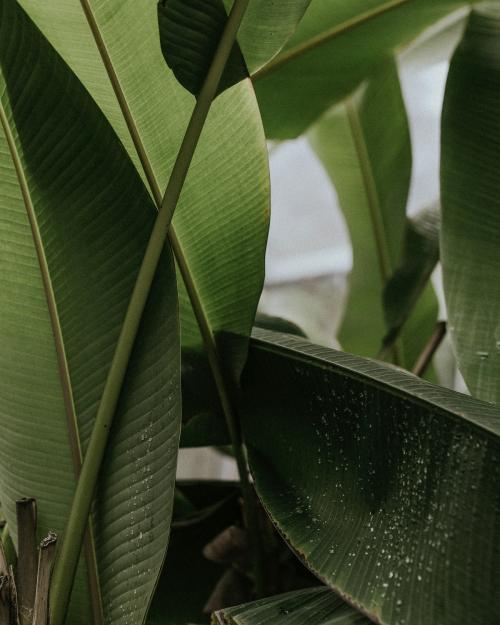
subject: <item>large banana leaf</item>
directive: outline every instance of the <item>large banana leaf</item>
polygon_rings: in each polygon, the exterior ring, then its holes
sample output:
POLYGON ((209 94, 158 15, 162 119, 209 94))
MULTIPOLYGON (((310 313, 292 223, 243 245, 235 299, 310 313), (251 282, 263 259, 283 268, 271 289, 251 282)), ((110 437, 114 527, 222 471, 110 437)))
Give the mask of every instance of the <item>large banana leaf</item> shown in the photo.
MULTIPOLYGON (((181 83, 195 96, 199 93, 220 40, 227 18, 226 7, 229 12, 233 4, 232 0, 161 0, 158 5, 160 36, 163 53, 167 62, 181 83)), ((295 29, 311 0, 290 0, 278 3, 271 3, 267 0, 254 0, 249 5, 238 32, 238 43, 233 48, 219 86, 221 92, 247 77, 249 73, 256 71, 277 53, 295 29)))
MULTIPOLYGON (((329 112, 309 133, 312 144, 334 184, 350 232, 353 250, 353 268, 350 278, 349 298, 339 336, 342 346, 348 351, 367 356, 374 356, 378 353, 387 330, 383 305, 383 291, 400 261, 403 244, 406 219, 406 206, 411 174, 411 144, 406 113, 395 62, 391 60, 384 62, 371 77, 352 96, 329 112)), ((409 340, 399 345, 393 357, 398 364, 410 366, 415 360, 423 345, 432 332, 437 308, 430 289, 425 296, 407 334, 409 340)))
POLYGON ((500 599, 497 576, 500 564, 500 408, 428 383, 393 367, 309 344, 298 338, 261 331, 257 332, 243 379, 243 427, 252 471, 259 496, 277 526, 294 550, 321 579, 381 625, 486 625, 500 620, 500 599))
POLYGON ((261 600, 249 604, 227 608, 216 613, 213 620, 214 625, 367 625, 371 622, 364 616, 346 604, 332 591, 323 587, 319 587, 289 593, 279 596, 261 600))
MULTIPOLYGON (((222 330, 234 332, 240 336, 230 351, 236 373, 242 363, 264 277, 264 252, 268 226, 269 189, 267 155, 258 109, 249 82, 245 81, 217 99, 213 106, 187 179, 175 217, 171 238, 175 254, 195 300, 198 315, 209 333, 216 335, 222 330)), ((138 159, 122 114, 99 56, 94 39, 80 4, 84 5, 94 21, 94 36, 101 39, 129 110, 129 123, 138 134, 150 166, 157 201, 164 190, 194 103, 193 97, 181 86, 166 65, 161 52, 158 28, 156 3, 149 0, 126 2, 119 0, 51 0, 20 0, 27 11, 81 80, 103 111, 136 163, 138 159)), ((187 293, 181 288, 180 307, 183 346, 201 349, 201 340, 187 293)))
POLYGON ((456 9, 469 4, 463 0, 349 0, 313 0, 296 33, 285 48, 274 60, 252 77, 255 86, 268 137, 279 139, 291 138, 302 133, 325 111, 348 94, 369 75, 385 56, 413 39, 425 28, 456 9))
POLYGON ((482 399, 496 402, 500 401, 500 247, 500 176, 499 172, 500 150, 500 6, 492 3, 481 11, 473 13, 463 40, 452 61, 446 90, 442 124, 442 188, 443 222, 441 239, 444 286, 449 315, 449 326, 460 369, 472 394, 482 399))
MULTIPOLYGON (((132 164, 111 127, 83 87, 14 0, 0 0, 0 338, 0 498, 13 538, 16 534, 15 501, 24 496, 37 498, 39 534, 53 530, 62 534, 74 490, 75 478, 90 432, 130 295, 155 216, 154 206, 132 164)), ((95 547, 86 552, 96 556, 106 624, 142 623, 167 546, 180 422, 179 337, 175 275, 172 259, 167 249, 150 296, 121 397, 94 508, 95 547)), ((87 585, 85 570, 96 580, 92 557, 87 558, 90 567, 80 566, 68 622, 85 625, 91 622, 91 602, 98 603, 87 585)))

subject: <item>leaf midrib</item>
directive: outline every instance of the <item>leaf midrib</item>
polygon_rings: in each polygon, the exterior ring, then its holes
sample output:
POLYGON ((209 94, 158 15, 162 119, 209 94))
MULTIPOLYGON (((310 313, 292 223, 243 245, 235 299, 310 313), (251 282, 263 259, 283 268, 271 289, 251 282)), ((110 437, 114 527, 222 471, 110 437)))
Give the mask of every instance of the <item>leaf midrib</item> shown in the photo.
POLYGON ((344 104, 353 145, 357 158, 372 227, 377 254, 377 258, 382 282, 386 285, 392 274, 392 269, 379 196, 363 129, 356 106, 350 98, 344 104))
MULTIPOLYGON (((356 105, 353 98, 348 98, 344 103, 348 125, 358 163, 371 225, 381 280, 384 288, 393 274, 393 270, 386 233, 378 189, 373 170, 363 128, 356 105)), ((396 342, 392 348, 394 363, 400 366, 404 366, 404 357, 400 344, 396 342)))
MULTIPOLYGON (((17 178, 31 230, 41 276, 54 342, 60 383, 65 411, 70 450, 75 479, 78 479, 82 463, 82 452, 69 368, 53 285, 34 206, 22 163, 8 119, 3 104, 0 99, 0 123, 2 127, 17 178)), ((90 525, 85 542, 85 555, 87 566, 90 600, 95 625, 102 625, 102 604, 99 587, 95 546, 92 531, 90 525)))
POLYGON ((309 52, 329 42, 337 37, 345 34, 370 21, 414 1, 415 0, 391 0, 383 5, 360 14, 345 21, 317 35, 279 55, 273 60, 251 76, 252 81, 257 81, 263 78, 277 70, 283 66, 309 52))

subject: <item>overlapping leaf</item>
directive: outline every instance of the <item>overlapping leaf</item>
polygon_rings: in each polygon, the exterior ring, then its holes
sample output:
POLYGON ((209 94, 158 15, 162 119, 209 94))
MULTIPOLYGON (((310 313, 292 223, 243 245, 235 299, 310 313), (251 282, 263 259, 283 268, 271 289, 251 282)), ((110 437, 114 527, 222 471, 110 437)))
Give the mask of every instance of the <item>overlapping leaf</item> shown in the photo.
POLYGON ((460 625, 495 623, 500 619, 500 605, 496 577, 500 561, 500 410, 489 404, 433 385, 392 367, 309 344, 298 338, 261 331, 256 332, 244 378, 243 427, 255 484, 261 500, 287 541, 321 579, 381 625, 426 625, 433 623, 460 625))
MULTIPOLYGON (((212 336, 224 331, 234 332, 239 338, 230 350, 231 364, 227 367, 237 374, 242 364, 264 277, 264 253, 268 227, 269 188, 267 154, 259 115, 252 89, 246 81, 216 100, 203 133, 179 203, 170 236, 178 264, 194 298, 198 316, 212 336)), ((43 0, 19 0, 25 9, 81 80, 110 121, 141 173, 141 166, 94 39, 100 40, 119 83, 129 114, 129 123, 140 138, 151 172, 156 201, 163 193, 193 106, 193 99, 178 82, 164 61, 160 47, 156 3, 146 0, 125 3, 121 0, 55 0, 48 3, 43 0), (86 9, 94 27, 93 36, 81 7, 86 9)), ((204 351, 188 293, 181 286, 180 307, 183 346, 204 351)))
MULTIPOLYGON (((158 5, 160 36, 164 57, 180 82, 195 96, 199 93, 220 40, 227 18, 226 8, 231 9, 234 0, 161 0, 158 5)), ((219 86, 219 93, 247 77, 249 73, 257 70, 278 52, 292 33, 311 0, 290 0, 278 3, 271 3, 266 0, 253 0, 249 6, 238 33, 238 44, 235 44, 219 86)))
POLYGON ((460 369, 472 394, 485 400, 498 402, 500 398, 500 256, 499 251, 500 229, 500 177, 498 167, 500 160, 500 9, 496 2, 473 14, 464 37, 452 61, 445 96, 442 126, 442 202, 443 206, 442 253, 444 286, 449 316, 449 326, 460 369))
MULTIPOLYGON (((411 145, 407 119, 396 67, 392 59, 382 64, 367 82, 358 89, 353 96, 331 111, 315 126, 310 134, 311 141, 333 182, 350 232, 353 250, 353 268, 349 283, 349 297, 339 337, 342 346, 348 351, 367 356, 374 356, 378 353, 387 330, 383 304, 383 291, 400 262, 406 219, 406 206, 411 174, 411 145)), ((397 364, 411 366, 432 331, 437 307, 432 293, 429 289, 423 298, 406 334, 407 340, 398 345, 393 357, 397 364)))
MULTIPOLYGON (((0 1, 0 118, 0 167, 0 282, 0 371, 0 498, 12 535, 16 536, 14 501, 24 496, 36 496, 39 513, 38 523, 40 534, 64 529, 80 459, 87 442, 131 292, 155 216, 154 205, 116 135, 87 92, 14 0, 0 1)), ((142 623, 159 572, 168 540, 180 421, 179 338, 175 276, 170 250, 166 251, 153 287, 125 381, 94 510, 95 546, 106 623, 142 623)), ((91 596, 81 565, 74 590, 70 622, 89 624, 91 596)))
POLYGON ((383 58, 414 38, 426 27, 434 23, 454 10, 470 4, 462 0, 349 0, 313 0, 296 33, 285 48, 274 60, 252 77, 255 86, 268 137, 279 139, 291 138, 304 132, 318 117, 335 103, 343 99, 370 75, 383 58))

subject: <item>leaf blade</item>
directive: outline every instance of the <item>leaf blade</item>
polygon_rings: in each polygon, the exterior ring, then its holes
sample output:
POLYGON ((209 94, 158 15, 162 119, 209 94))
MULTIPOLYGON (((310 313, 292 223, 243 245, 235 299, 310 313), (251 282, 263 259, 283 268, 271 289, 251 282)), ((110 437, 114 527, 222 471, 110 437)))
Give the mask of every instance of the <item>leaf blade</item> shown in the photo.
POLYGON ((453 623, 494 622, 500 612, 499 601, 491 601, 494 581, 491 575, 500 560, 500 549, 494 546, 500 502, 498 495, 498 459, 500 452, 500 413, 497 407, 435 386, 392 367, 309 344, 296 338, 260 331, 256 334, 244 379, 243 426, 258 495, 287 541, 321 579, 377 622, 390 625, 404 621, 420 624, 431 622, 453 623), (289 388, 289 394, 276 394, 275 388, 289 388))
MULTIPOLYGON (((411 142, 404 103, 394 58, 384 62, 350 98, 327 113, 309 133, 310 141, 333 183, 350 233, 353 251, 353 268, 350 276, 348 301, 338 339, 347 351, 374 358, 378 353, 387 329, 383 306, 383 292, 400 260, 406 221, 406 207, 411 175, 411 142)), ((436 304, 430 289, 424 297, 402 342, 394 347, 393 361, 402 366, 411 366, 433 328, 436 314, 436 304)))
MULTIPOLYGON (((232 3, 221 0, 163 0, 158 3, 158 15, 163 56, 181 84, 194 95, 198 95, 217 47, 227 19, 226 7, 229 13, 232 3)), ((261 0, 251 3, 241 26, 238 37, 238 43, 233 48, 221 81, 218 94, 248 77, 250 72, 255 71, 276 54, 288 38, 305 11, 310 0, 290 0, 275 6, 261 0)))
MULTIPOLYGON (((189 283, 190 294, 180 285, 180 304, 183 346, 203 352, 203 345, 190 299, 195 299, 198 318, 204 320, 205 330, 216 338, 224 330, 240 336, 231 350, 232 359, 228 366, 237 376, 241 368, 264 277, 264 254, 269 218, 269 180, 266 148, 255 99, 246 82, 217 98, 202 137, 174 219, 171 240, 177 258, 183 266, 183 280, 189 283), (219 145, 221 158, 213 159, 213 145, 219 145), (246 164, 235 174, 233 169, 239 161, 246 164), (211 241, 210 250, 199 243, 204 240, 211 241), (243 271, 247 280, 240 279, 243 271)), ((142 176, 144 172, 130 133, 140 140, 149 170, 148 180, 157 204, 165 187, 186 126, 193 101, 165 65, 159 43, 156 7, 147 0, 124 5, 116 0, 110 3, 99 0, 85 1, 95 23, 94 36, 80 8, 71 0, 61 0, 48 4, 40 0, 29 1, 21 0, 21 4, 74 71, 101 108, 124 144, 142 176), (128 129, 94 42, 97 34, 106 50, 112 71, 118 79, 124 105, 130 111, 128 129), (135 50, 135 62, 131 64, 128 50, 135 50), (142 105, 147 89, 147 106, 142 105), (73 45, 76 37, 80 46, 73 45)))
POLYGON ((228 608, 215 613, 213 622, 227 625, 347 625, 366 625, 371 622, 364 616, 342 602, 340 598, 328 588, 318 587, 287 593, 280 596, 272 597, 248 604, 228 608))
POLYGON ((367 78, 386 56, 393 54, 398 48, 412 40, 425 28, 457 9, 470 3, 458 0, 380 0, 376 2, 361 0, 347 4, 340 0, 317 0, 309 8, 297 32, 283 52, 253 77, 254 82, 268 138, 277 139, 293 138, 302 133, 330 107, 342 100, 367 78))
POLYGON ((498 220, 500 187, 496 170, 500 152, 500 118, 496 104, 500 91, 499 57, 497 47, 500 25, 498 8, 493 4, 481 11, 473 12, 463 39, 452 61, 445 96, 442 123, 442 159, 441 178, 443 213, 443 223, 441 241, 444 287, 450 322, 449 327, 460 369, 471 392, 480 399, 497 402, 500 398, 498 382, 500 371, 500 336, 498 326, 500 307, 498 243, 500 224, 498 220))
MULTIPOLYGON (((16 3, 6 0, 1 5, 0 27, 2 34, 0 49, 2 103, 30 194, 51 281, 67 359, 68 372, 82 443, 85 447, 120 326, 155 211, 150 200, 116 136, 87 93, 16 3)), ((175 472, 176 441, 179 431, 178 333, 174 269, 167 251, 148 310, 150 328, 143 328, 128 374, 134 378, 121 399, 119 414, 120 430, 113 432, 113 445, 107 458, 109 472, 97 497, 95 520, 98 557, 107 613, 116 619, 117 598, 128 603, 130 612, 139 623, 162 561, 162 549, 168 538, 170 495, 175 472), (155 545, 144 547, 151 573, 146 576, 135 547, 124 555, 123 568, 118 572, 109 567, 109 544, 103 537, 112 525, 116 542, 127 535, 136 543, 141 533, 155 545), (134 509, 123 504, 124 494, 137 489, 136 476, 149 467, 149 487, 134 498, 154 515, 154 526, 143 527, 134 509), (157 434, 157 446, 144 463, 145 443, 139 439, 149 430, 157 434), (126 461, 117 451, 134 439, 126 461), (139 574, 135 597, 129 578, 139 574)), ((75 482, 69 446, 60 372, 40 269, 24 204, 2 133, 2 242, 7 244, 1 259, 6 287, 2 291, 2 422, 7 433, 2 439, 2 464, 1 495, 11 527, 15 528, 12 503, 28 492, 38 499, 40 532, 63 529, 75 482), (34 381, 25 400, 8 389, 26 389, 26 379, 34 381), (10 367, 10 358, 16 357, 16 367, 10 367), (28 257, 28 273, 22 271, 28 257)), ((72 621, 86 623, 90 619, 84 571, 80 569, 75 590, 72 621)))

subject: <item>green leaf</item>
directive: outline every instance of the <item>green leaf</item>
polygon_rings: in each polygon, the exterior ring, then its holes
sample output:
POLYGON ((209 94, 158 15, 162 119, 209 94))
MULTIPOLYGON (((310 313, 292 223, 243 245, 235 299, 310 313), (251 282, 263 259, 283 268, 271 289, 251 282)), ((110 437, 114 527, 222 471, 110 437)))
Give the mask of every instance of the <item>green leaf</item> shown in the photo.
MULTIPOLYGON (((222 0, 161 0, 158 4, 158 19, 162 52, 166 62, 182 85, 194 95, 198 96, 221 38, 227 19, 226 11, 222 0)), ((238 45, 235 43, 218 87, 218 93, 221 93, 230 87, 248 77, 248 71, 238 45)))
MULTIPOLYGON (((0 169, 0 281, 0 397, 0 497, 12 536, 16 537, 15 500, 27 495, 37 498, 39 535, 63 531, 75 485, 75 476, 85 449, 131 292, 155 216, 154 205, 116 135, 87 92, 14 0, 2 0, 0 7, 0 169)), ((89 591, 85 569, 96 582, 92 561, 96 554, 106 623, 142 623, 161 566, 168 539, 180 422, 180 384, 177 304, 175 274, 168 249, 151 294, 129 368, 99 486, 94 511, 95 548, 86 548, 88 567, 82 562, 74 589, 70 621, 78 625, 91 622, 91 602, 98 603, 96 595, 89 591)))
POLYGON ((444 285, 449 317, 449 326, 460 369, 472 394, 487 401, 500 402, 500 284, 499 280, 500 268, 499 239, 500 235, 500 179, 497 166, 500 161, 500 9, 496 3, 472 14, 462 42, 458 48, 452 62, 446 89, 442 122, 442 163, 441 172, 443 219, 441 245, 444 285))
MULTIPOLYGON (((183 191, 170 234, 170 239, 186 289, 180 286, 180 309, 183 346, 203 351, 203 344, 198 327, 202 324, 206 342, 213 342, 221 331, 231 332, 238 336, 228 353, 227 369, 237 376, 242 367, 264 277, 264 256, 269 220, 269 179, 266 147, 257 105, 246 80, 217 99, 213 106, 183 191), (217 159, 213 156, 217 145, 217 159)), ((131 138, 131 131, 141 144, 148 171, 147 179, 157 206, 161 199, 193 106, 193 99, 178 82, 165 63, 160 49, 156 3, 146 0, 124 3, 120 0, 80 0, 93 26, 93 34, 80 5, 73 0, 19 0, 28 13, 81 80, 107 117, 142 174, 143 170, 131 138), (116 76, 121 96, 128 111, 128 129, 96 46, 96 39, 107 59, 109 74, 116 76)))
MULTIPOLYGON (((158 11, 160 37, 163 54, 168 65, 173 71, 180 83, 194 95, 198 94, 208 71, 209 65, 214 55, 227 19, 226 7, 230 11, 234 0, 159 0, 158 11)), ((275 5, 267 0, 254 0, 250 5, 239 31, 238 40, 242 46, 235 45, 219 86, 219 93, 248 77, 249 73, 257 70, 276 54, 293 32, 311 0, 288 0, 275 5)))
POLYGON ((383 342, 384 347, 393 344, 426 287, 439 259, 440 211, 436 205, 423 210, 407 221, 401 261, 386 286, 384 292, 384 301, 385 319, 388 330, 383 342))
POLYGON ((454 10, 469 4, 464 0, 349 0, 314 0, 308 10, 297 31, 281 54, 253 77, 268 138, 281 139, 292 138, 302 133, 325 111, 344 98, 369 76, 385 57, 413 39, 427 27, 454 10))
MULTIPOLYGON (((391 59, 382 64, 372 76, 348 99, 330 111, 310 132, 311 142, 335 186, 351 237, 353 252, 353 268, 349 283, 349 296, 339 336, 343 348, 350 352, 373 357, 379 352, 386 329, 383 305, 383 291, 400 259, 406 220, 406 206, 411 174, 411 144, 405 108, 395 62, 391 59)), ((408 335, 417 338, 408 345, 398 345, 393 356, 395 361, 401 365, 413 363, 433 328, 436 308, 432 293, 428 292, 408 335)))
MULTIPOLYGON (((282 0, 278 2, 269 2, 269 0, 252 0, 249 5, 247 13, 237 37, 247 66, 252 75, 277 55, 284 45, 293 34, 312 0, 282 0)), ((234 0, 223 0, 225 7, 229 11, 234 0)))
POLYGON ((292 592, 279 596, 268 598, 244 605, 228 608, 218 612, 214 616, 213 623, 223 625, 367 625, 371 622, 364 616, 343 602, 341 598, 327 588, 319 587, 292 592))
POLYGON ((496 572, 500 564, 500 501, 498 485, 500 478, 500 408, 430 384, 395 368, 307 343, 298 338, 261 331, 256 333, 243 379, 242 418, 249 459, 259 496, 283 536, 316 575, 372 619, 383 625, 426 625, 430 623, 461 625, 496 623, 500 617, 500 604, 496 572))

